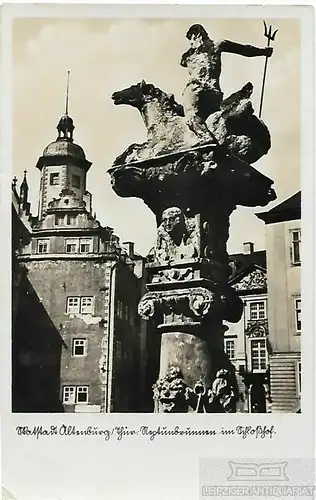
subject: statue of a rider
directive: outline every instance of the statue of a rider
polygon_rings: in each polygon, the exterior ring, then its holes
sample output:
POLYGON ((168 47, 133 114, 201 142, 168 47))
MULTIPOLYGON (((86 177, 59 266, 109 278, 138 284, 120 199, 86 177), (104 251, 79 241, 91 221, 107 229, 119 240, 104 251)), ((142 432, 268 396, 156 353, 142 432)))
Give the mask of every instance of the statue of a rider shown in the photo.
POLYGON ((219 110, 223 97, 219 82, 221 71, 221 54, 224 52, 238 54, 247 57, 265 56, 270 57, 273 51, 272 47, 260 48, 250 45, 239 44, 228 40, 223 40, 216 42, 210 39, 205 29, 200 24, 194 24, 189 29, 186 36, 190 42, 191 46, 182 56, 180 65, 188 68, 190 78, 183 92, 183 102, 185 117, 189 128, 203 141, 209 142, 212 136, 205 123, 206 119, 213 113, 219 110))

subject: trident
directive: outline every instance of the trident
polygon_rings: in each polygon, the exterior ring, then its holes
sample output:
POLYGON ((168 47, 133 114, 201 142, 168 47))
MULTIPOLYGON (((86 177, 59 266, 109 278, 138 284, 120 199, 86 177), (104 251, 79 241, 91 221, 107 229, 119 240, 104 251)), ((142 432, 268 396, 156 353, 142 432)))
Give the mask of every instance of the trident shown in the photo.
MULTIPOLYGON (((276 29, 272 34, 272 25, 269 25, 269 29, 265 21, 263 21, 264 25, 264 35, 268 40, 267 47, 271 46, 270 45, 270 41, 274 41, 278 29, 276 29)), ((266 75, 267 71, 268 56, 266 56, 264 69, 262 86, 260 103, 259 114, 259 119, 261 116, 263 101, 264 91, 266 75)))

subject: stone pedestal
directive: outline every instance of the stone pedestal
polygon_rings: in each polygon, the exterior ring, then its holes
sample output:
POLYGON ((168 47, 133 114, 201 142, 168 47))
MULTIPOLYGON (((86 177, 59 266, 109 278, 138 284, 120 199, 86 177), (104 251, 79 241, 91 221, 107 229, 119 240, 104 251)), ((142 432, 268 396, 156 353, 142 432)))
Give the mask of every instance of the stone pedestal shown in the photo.
POLYGON ((147 266, 149 279, 146 292, 139 304, 139 314, 146 320, 155 319, 161 338, 160 372, 154 388, 155 411, 167 413, 176 412, 234 412, 238 395, 234 368, 224 351, 224 330, 223 321, 236 322, 241 319, 243 307, 240 298, 228 284, 230 269, 226 246, 229 234, 229 217, 238 204, 249 206, 264 205, 275 197, 271 181, 244 162, 224 152, 219 145, 210 144, 199 148, 165 155, 141 162, 113 167, 110 171, 114 190, 121 196, 137 196, 142 198, 155 214, 157 219, 157 241, 147 266))

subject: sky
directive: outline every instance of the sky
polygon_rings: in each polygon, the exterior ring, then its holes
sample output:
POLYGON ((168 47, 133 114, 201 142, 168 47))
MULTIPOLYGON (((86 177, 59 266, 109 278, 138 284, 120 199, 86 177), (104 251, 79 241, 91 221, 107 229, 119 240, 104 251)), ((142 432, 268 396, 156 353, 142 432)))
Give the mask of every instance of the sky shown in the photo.
MULTIPOLYGON (((27 169, 33 215, 37 214, 39 182, 39 173, 35 165, 45 146, 56 138, 56 125, 65 108, 65 95, 67 71, 71 71, 70 80, 69 113, 75 124, 74 140, 85 149, 86 157, 93 163, 87 178, 87 189, 93 194, 93 208, 100 222, 113 228, 122 241, 134 241, 136 250, 144 256, 154 244, 156 232, 155 216, 140 199, 118 197, 111 188, 108 170, 116 157, 132 143, 146 141, 146 130, 137 109, 127 106, 115 106, 110 98, 113 92, 127 87, 144 79, 168 92, 174 93, 177 100, 181 103, 182 93, 188 77, 187 70, 179 65, 181 55, 189 48, 185 33, 192 23, 202 23, 212 39, 228 39, 261 47, 265 46, 262 19, 113 19, 94 19, 22 18, 14 20, 13 29, 13 159, 14 173, 21 182, 24 169, 27 169)), ((266 19, 266 22, 279 30, 274 43, 274 54, 269 58, 262 117, 271 132, 272 146, 268 154, 253 165, 274 181, 278 198, 269 208, 300 190, 300 22, 295 19, 266 19)), ((255 85, 252 100, 254 108, 258 112, 263 73, 264 57, 248 58, 231 54, 223 54, 221 84, 225 96, 241 88, 249 80, 255 85)), ((257 250, 265 247, 264 223, 253 214, 266 209, 238 207, 232 215, 228 251, 232 253, 242 251, 243 241, 253 241, 257 250)))

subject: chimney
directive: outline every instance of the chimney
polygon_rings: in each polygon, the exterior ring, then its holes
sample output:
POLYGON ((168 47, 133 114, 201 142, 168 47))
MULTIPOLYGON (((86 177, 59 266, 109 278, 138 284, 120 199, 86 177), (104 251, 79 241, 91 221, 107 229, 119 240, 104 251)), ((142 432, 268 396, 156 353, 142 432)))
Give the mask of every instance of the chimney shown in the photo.
POLYGON ((254 243, 252 242, 244 242, 243 245, 243 254, 246 255, 252 254, 254 251, 254 243))
POLYGON ((127 241, 122 243, 125 247, 127 251, 128 255, 131 259, 135 256, 134 249, 134 242, 127 241))

